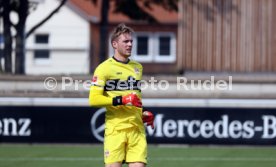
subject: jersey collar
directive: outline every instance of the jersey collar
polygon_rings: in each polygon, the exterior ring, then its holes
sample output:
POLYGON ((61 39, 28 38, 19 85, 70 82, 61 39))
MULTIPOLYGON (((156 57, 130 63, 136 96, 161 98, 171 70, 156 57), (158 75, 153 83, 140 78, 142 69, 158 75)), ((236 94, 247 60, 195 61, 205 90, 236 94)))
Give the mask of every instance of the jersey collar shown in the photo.
POLYGON ((130 60, 129 58, 127 62, 123 62, 117 59, 113 56, 112 58, 116 61, 120 63, 127 64, 128 64, 130 60))

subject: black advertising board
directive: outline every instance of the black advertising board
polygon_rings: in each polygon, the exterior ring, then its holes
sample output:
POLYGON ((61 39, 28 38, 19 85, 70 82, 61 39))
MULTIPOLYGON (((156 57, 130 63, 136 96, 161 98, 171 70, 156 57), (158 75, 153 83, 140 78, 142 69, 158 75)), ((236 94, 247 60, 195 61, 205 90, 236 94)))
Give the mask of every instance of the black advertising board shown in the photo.
MULTIPOLYGON (((240 145, 276 145, 276 109, 246 108, 193 108, 155 107, 148 107, 155 115, 155 129, 153 130, 149 127, 146 128, 147 136, 149 143, 191 144, 240 145)), ((104 125, 104 117, 105 109, 92 108, 86 107, 67 107, 31 106, 0 106, 0 142, 5 143, 95 143, 99 143, 103 141, 104 125)))
POLYGON ((93 109, 86 107, 29 107, 23 106, 25 107, 0 107, 0 142, 21 142, 52 143, 83 143, 96 142, 96 141, 91 134, 90 124, 90 120, 93 114, 93 109))
POLYGON ((149 142, 156 143, 174 143, 197 144, 219 144, 226 145, 230 144, 241 145, 272 145, 276 144, 276 109, 248 109, 242 108, 238 109, 230 108, 158 108, 152 108, 153 111, 159 111, 156 115, 155 122, 156 127, 154 131, 148 127, 147 130, 149 142))

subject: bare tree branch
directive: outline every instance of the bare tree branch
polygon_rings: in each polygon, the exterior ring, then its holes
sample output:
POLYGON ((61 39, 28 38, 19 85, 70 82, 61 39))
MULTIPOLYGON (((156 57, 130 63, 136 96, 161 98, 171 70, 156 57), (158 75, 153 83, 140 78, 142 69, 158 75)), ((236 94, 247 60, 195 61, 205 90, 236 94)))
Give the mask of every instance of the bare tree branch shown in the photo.
POLYGON ((135 20, 146 20, 152 23, 157 23, 158 21, 151 15, 147 12, 142 9, 138 4, 137 1, 122 0, 118 0, 114 3, 116 3, 115 8, 113 12, 116 13, 121 13, 129 17, 130 19, 135 20))
POLYGON ((65 4, 67 0, 62 0, 58 7, 52 11, 49 15, 36 25, 29 30, 26 34, 26 38, 27 38, 38 28, 42 25, 56 13, 60 10, 61 7, 65 4))

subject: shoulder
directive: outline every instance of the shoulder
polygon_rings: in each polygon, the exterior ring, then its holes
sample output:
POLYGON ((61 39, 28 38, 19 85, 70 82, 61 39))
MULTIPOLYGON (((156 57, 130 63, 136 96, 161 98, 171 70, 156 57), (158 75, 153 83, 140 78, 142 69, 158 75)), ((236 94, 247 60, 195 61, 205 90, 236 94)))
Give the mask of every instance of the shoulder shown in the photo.
POLYGON ((112 59, 108 58, 110 59, 105 60, 105 61, 98 65, 96 69, 105 69, 106 70, 110 65, 111 63, 112 65, 112 59))
POLYGON ((129 64, 139 68, 143 69, 143 68, 142 64, 134 60, 130 60, 129 64))
POLYGON ((98 73, 103 74, 107 74, 109 71, 111 63, 112 65, 112 60, 110 60, 110 58, 106 60, 97 66, 94 72, 95 73, 100 74, 98 73))

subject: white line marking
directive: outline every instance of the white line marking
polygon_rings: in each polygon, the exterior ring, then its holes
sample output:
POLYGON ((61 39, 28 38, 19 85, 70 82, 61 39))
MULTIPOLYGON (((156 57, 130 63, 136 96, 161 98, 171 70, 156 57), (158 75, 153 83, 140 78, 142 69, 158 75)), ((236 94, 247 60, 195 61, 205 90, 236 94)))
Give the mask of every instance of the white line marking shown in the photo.
MULTIPOLYGON (((276 108, 276 99, 188 99, 174 98, 168 99, 148 98, 144 98, 142 102, 144 105, 154 107, 211 107, 231 107, 235 108, 239 107, 244 108, 276 108)), ((89 107, 88 99, 86 98, 36 98, 30 97, 26 98, 20 97, 0 97, 0 106, 82 106, 89 107)))
POLYGON ((103 158, 95 157, 85 157, 81 158, 67 157, 51 157, 35 158, 36 157, 30 158, 19 158, 21 157, 17 158, 8 157, 6 158, 0 158, 0 161, 103 161, 103 158))
MULTIPOLYGON (((240 162, 250 161, 251 162, 276 162, 276 158, 268 158, 242 157, 230 157, 226 158, 220 157, 195 157, 191 158, 187 157, 157 157, 155 158, 149 158, 150 161, 218 161, 231 162, 235 161, 240 162)), ((12 161, 10 162, 17 161, 103 161, 103 158, 97 157, 85 157, 81 158, 67 157, 53 157, 33 158, 17 158, 7 157, 5 158, 0 158, 0 161, 12 161)))
POLYGON ((228 162, 236 161, 240 162, 241 161, 260 162, 258 161, 265 162, 275 162, 276 160, 276 158, 257 158, 243 157, 237 158, 239 157, 231 157, 227 158, 219 157, 196 157, 192 158, 184 157, 167 157, 169 158, 163 157, 164 158, 158 157, 160 158, 152 158, 149 160, 166 161, 227 161, 225 162, 230 161, 228 162))

